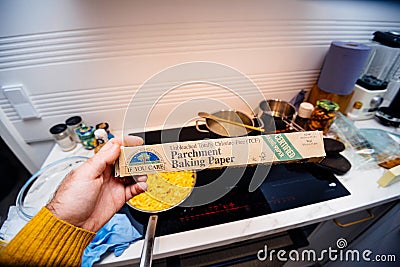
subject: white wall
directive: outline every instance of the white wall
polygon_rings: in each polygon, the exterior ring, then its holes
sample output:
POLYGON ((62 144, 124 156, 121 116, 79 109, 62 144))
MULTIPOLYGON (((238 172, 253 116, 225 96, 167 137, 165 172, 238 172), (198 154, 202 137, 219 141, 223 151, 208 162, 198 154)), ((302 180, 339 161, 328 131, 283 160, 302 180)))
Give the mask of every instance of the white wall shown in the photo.
MULTIPOLYGON (((332 40, 349 40, 366 43, 374 31, 400 29, 400 3, 396 1, 360 1, 306 0, 256 1, 224 0, 184 1, 180 0, 118 1, 95 0, 91 1, 51 0, 22 1, 18 0, 1 0, 0 5, 0 86, 16 84, 23 84, 35 106, 41 115, 41 119, 25 121, 21 119, 5 97, 0 94, 0 112, 4 113, 0 118, 20 136, 14 137, 29 143, 28 157, 34 158, 29 170, 39 167, 52 143, 39 141, 51 139, 48 130, 53 124, 65 121, 69 116, 79 114, 90 124, 108 121, 114 129, 122 129, 125 110, 131 98, 148 78, 167 67, 190 61, 213 61, 236 68, 254 81, 266 98, 278 98, 289 99, 302 89, 310 89, 317 79, 324 56, 332 40)), ((224 98, 211 86, 175 90, 165 99, 157 119, 148 122, 149 126, 156 126, 163 122, 163 116, 182 102, 192 98, 214 96, 224 98)), ((148 116, 140 113, 150 105, 148 99, 158 92, 156 87, 146 91, 135 105, 137 117, 148 116)), ((195 116, 198 110, 188 110, 169 123, 177 124, 195 116)), ((3 137, 8 144, 13 144, 12 139, 3 137)), ((258 102, 255 98, 250 105, 256 107, 258 102)))

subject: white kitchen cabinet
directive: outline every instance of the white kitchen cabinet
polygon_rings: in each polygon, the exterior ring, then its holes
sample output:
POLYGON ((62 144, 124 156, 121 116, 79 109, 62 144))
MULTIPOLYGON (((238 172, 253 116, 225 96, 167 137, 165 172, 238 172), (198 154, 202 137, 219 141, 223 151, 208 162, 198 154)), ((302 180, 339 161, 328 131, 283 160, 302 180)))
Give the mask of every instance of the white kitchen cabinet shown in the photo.
MULTIPOLYGON (((370 253, 366 253, 366 258, 362 258, 358 261, 352 261, 350 266, 364 266, 368 263, 368 266, 399 266, 400 258, 400 202, 396 202, 398 203, 381 218, 364 232, 361 236, 352 242, 346 249, 347 250, 357 251, 361 255, 364 251, 371 251, 370 253)), ((331 261, 325 265, 331 267, 346 266, 341 262, 337 262, 331 261)))
POLYGON ((325 266, 349 266, 351 265, 342 265, 350 262, 345 259, 353 259, 349 251, 346 256, 346 251, 355 244, 368 237, 369 233, 369 229, 387 220, 386 216, 396 208, 398 211, 400 205, 398 201, 394 201, 386 204, 359 211, 353 213, 320 223, 308 237, 309 245, 298 250, 299 255, 305 255, 304 257, 300 256, 300 261, 289 261, 283 266, 288 267, 306 266, 315 263, 325 266), (309 251, 315 252, 316 257, 309 253, 309 251), (331 256, 328 254, 330 249, 332 251, 331 256), (342 248, 342 254, 338 250, 342 248), (335 261, 335 255, 337 258, 335 261))

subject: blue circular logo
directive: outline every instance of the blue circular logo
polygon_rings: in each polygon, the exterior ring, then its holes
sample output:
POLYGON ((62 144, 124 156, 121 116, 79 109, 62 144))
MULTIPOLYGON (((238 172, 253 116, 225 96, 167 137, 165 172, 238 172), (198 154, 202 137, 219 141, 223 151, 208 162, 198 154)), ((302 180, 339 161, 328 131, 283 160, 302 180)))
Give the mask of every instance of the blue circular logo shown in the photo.
POLYGON ((161 162, 158 156, 155 154, 151 152, 145 151, 135 154, 131 159, 130 162, 131 165, 144 164, 154 164, 159 163, 161 162))

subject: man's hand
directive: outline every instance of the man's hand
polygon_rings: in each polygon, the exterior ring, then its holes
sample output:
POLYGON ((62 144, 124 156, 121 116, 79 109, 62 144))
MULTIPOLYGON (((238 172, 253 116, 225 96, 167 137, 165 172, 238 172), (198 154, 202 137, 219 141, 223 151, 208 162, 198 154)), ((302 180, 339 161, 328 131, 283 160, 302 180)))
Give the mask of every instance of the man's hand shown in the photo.
MULTIPOLYGON (((119 157, 122 141, 116 137, 105 144, 100 151, 68 175, 61 184, 47 207, 55 216, 71 224, 91 231, 96 232, 132 197, 146 190, 147 186, 146 182, 147 176, 141 176, 135 177, 136 184, 125 185, 120 179, 114 177, 114 170, 113 163, 119 157)), ((125 146, 135 146, 143 144, 143 140, 138 137, 129 136, 124 139, 125 146)))

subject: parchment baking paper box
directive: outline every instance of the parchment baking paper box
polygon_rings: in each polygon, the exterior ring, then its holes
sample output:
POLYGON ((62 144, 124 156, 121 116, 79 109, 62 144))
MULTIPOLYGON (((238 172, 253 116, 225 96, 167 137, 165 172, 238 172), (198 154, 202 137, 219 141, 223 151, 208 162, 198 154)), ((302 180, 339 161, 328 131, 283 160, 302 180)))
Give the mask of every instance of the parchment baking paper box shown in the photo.
POLYGON ((121 147, 121 153, 119 159, 116 164, 116 175, 121 177, 126 176, 137 175, 160 172, 168 172, 186 170, 198 170, 214 168, 242 166, 261 164, 290 163, 288 162, 318 162, 325 157, 325 152, 323 142, 323 134, 319 131, 309 131, 305 132, 300 132, 238 137, 232 138, 212 139, 138 146, 134 147, 121 147))

